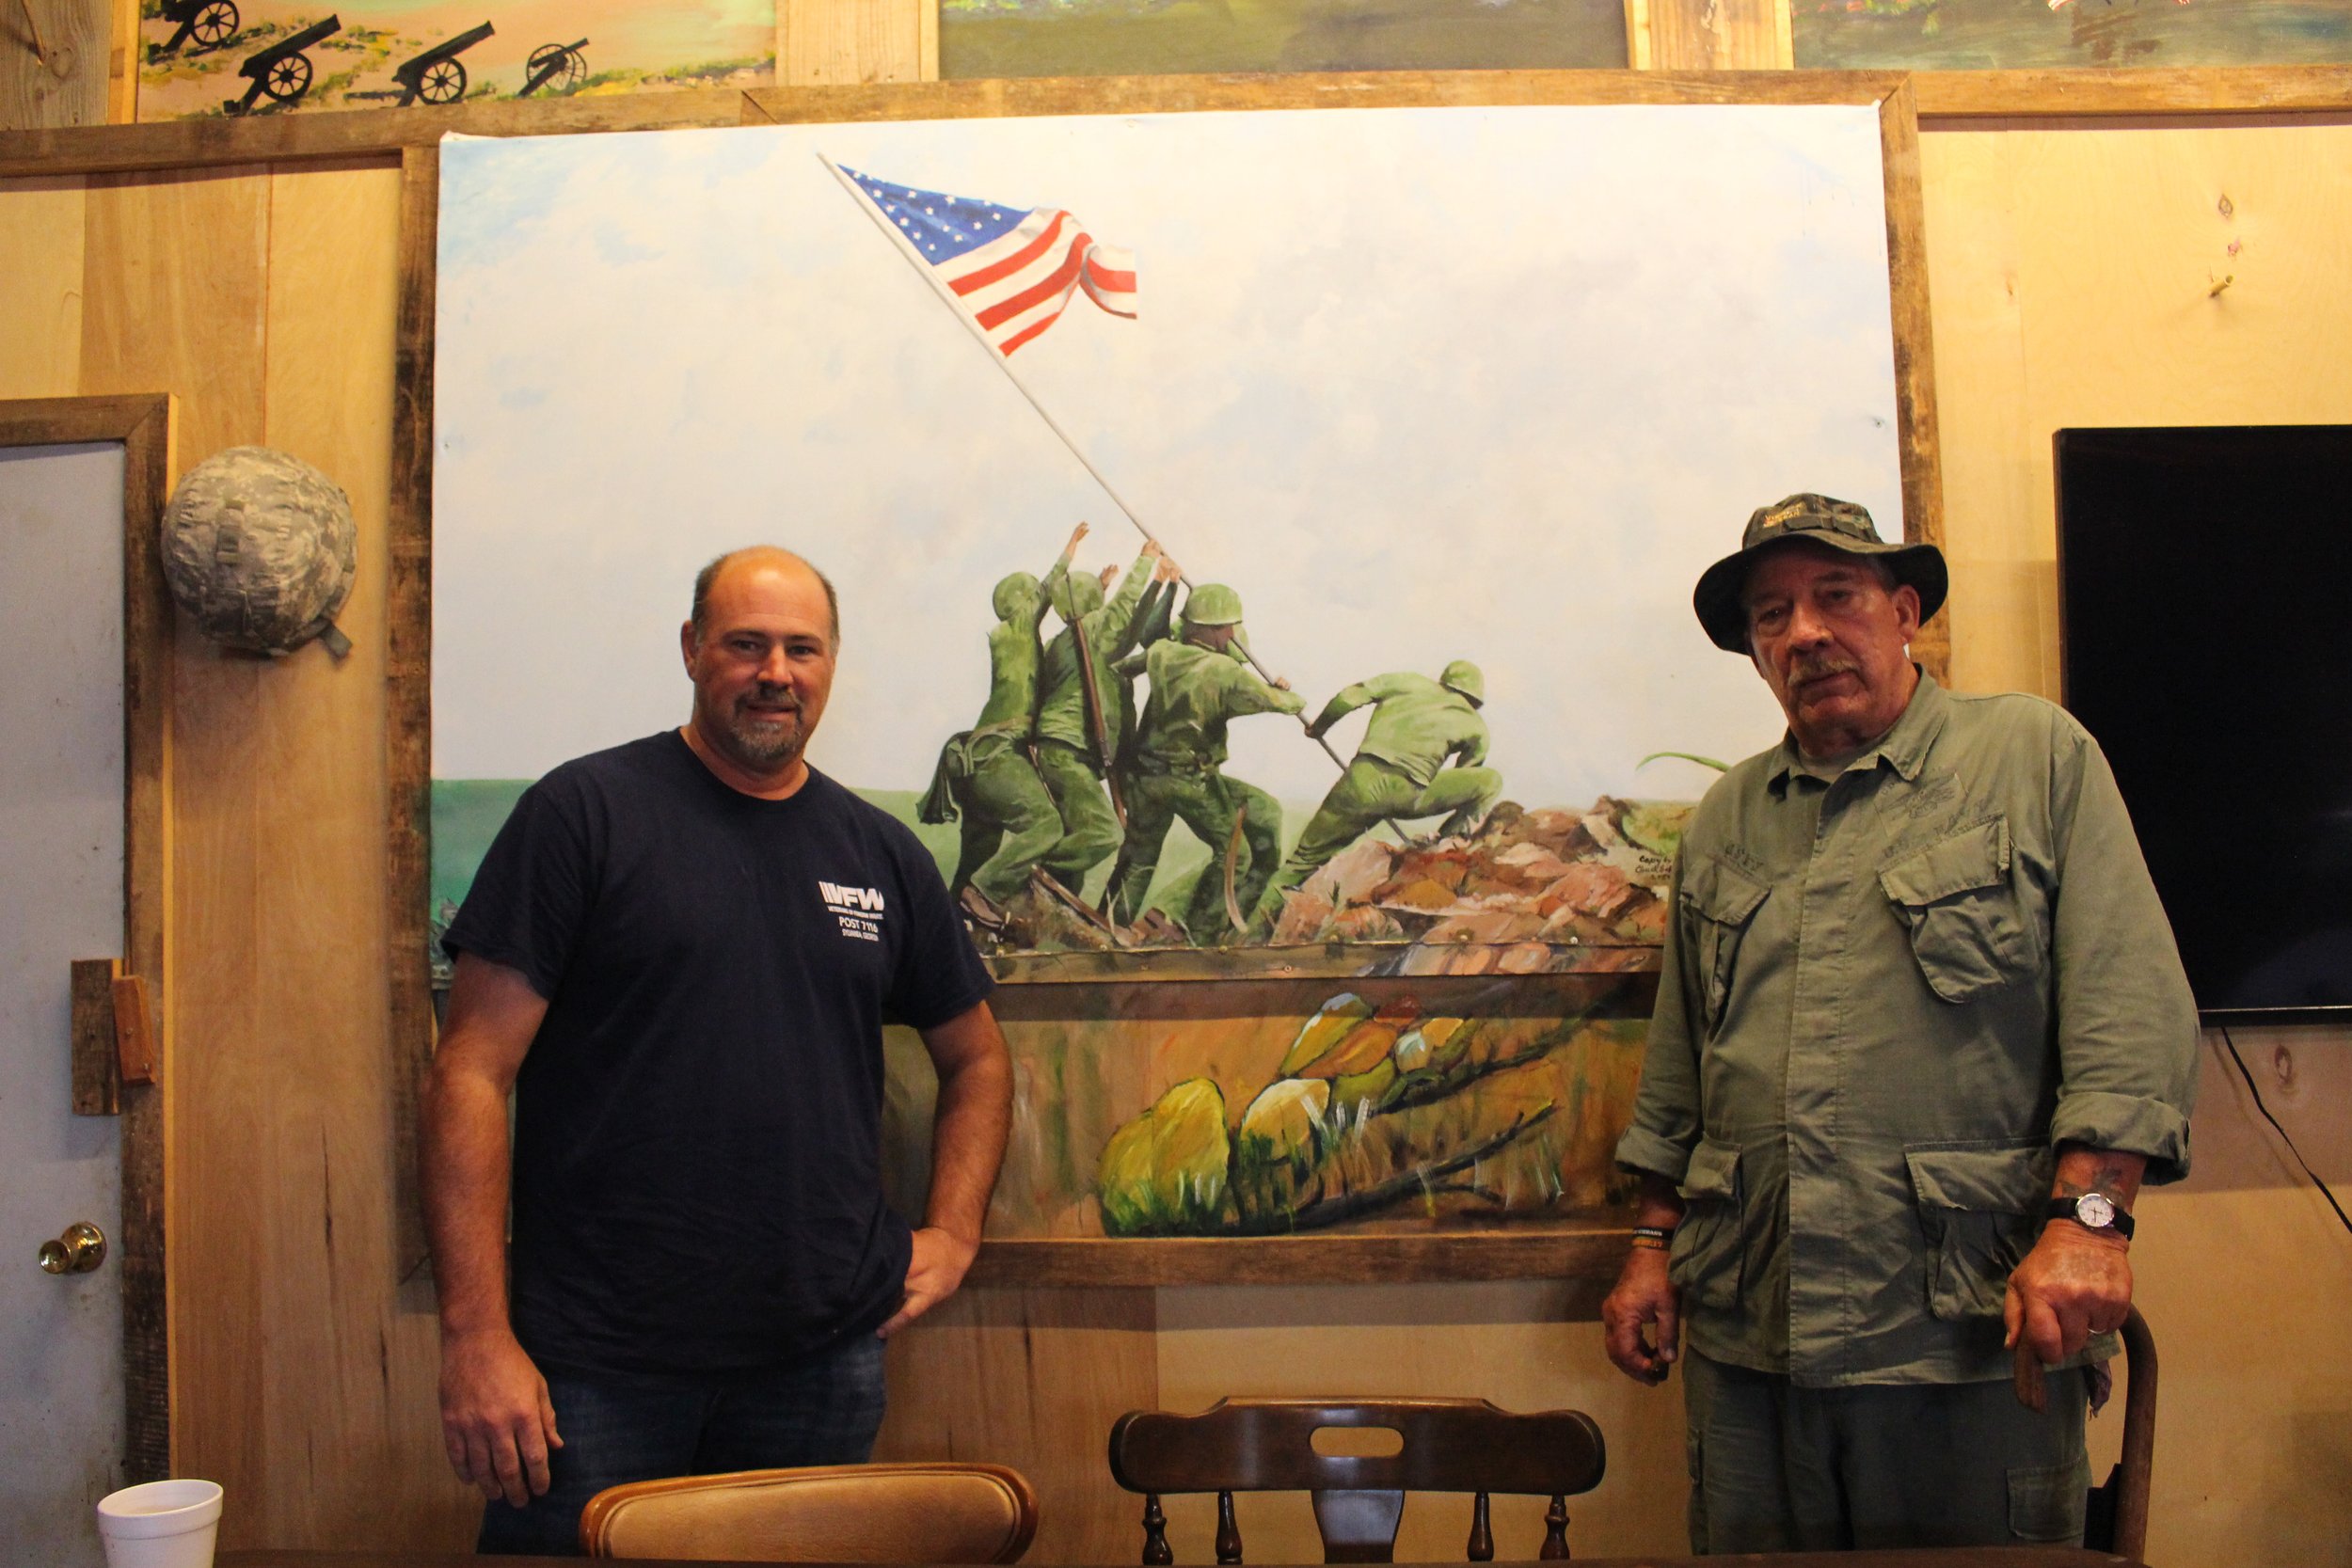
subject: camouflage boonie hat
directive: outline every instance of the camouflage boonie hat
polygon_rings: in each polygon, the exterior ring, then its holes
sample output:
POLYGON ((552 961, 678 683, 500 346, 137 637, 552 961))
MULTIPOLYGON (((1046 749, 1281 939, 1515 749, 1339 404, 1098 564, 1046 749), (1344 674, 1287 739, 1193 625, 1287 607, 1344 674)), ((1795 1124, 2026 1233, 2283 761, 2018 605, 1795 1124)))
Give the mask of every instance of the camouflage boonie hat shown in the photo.
POLYGON ((1811 493, 1799 493, 1750 515, 1740 549, 1710 565, 1700 578, 1693 594, 1693 609, 1711 641, 1722 649, 1745 656, 1750 652, 1744 590, 1754 558, 1760 551, 1791 540, 1803 540, 1848 553, 1883 559, 1899 584, 1912 586, 1919 595, 1921 623, 1933 615, 1947 596, 1948 578, 1944 558, 1935 545, 1890 543, 1882 540, 1867 509, 1857 504, 1811 493))

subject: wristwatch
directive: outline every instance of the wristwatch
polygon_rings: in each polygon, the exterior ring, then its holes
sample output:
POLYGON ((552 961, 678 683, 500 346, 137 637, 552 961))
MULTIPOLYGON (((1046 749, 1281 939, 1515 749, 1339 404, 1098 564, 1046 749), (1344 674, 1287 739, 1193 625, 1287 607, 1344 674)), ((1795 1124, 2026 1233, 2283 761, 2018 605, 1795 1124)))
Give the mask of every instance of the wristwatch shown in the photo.
POLYGON ((2045 1212, 2045 1219, 2069 1219, 2092 1231, 2117 1235, 2128 1240, 2134 1234, 2135 1219, 2103 1194, 2094 1192, 2075 1196, 2051 1198, 2045 1212))

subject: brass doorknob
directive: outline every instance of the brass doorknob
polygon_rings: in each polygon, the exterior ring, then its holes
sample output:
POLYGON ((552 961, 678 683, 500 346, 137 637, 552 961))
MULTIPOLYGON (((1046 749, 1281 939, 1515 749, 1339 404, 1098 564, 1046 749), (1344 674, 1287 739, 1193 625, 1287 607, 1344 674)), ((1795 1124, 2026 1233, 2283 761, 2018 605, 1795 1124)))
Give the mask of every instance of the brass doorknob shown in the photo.
POLYGON ((106 1254, 107 1243, 103 1232, 96 1227, 86 1222, 71 1225, 59 1239, 43 1243, 40 1250, 40 1263, 44 1271, 53 1275, 87 1273, 100 1267, 106 1254))

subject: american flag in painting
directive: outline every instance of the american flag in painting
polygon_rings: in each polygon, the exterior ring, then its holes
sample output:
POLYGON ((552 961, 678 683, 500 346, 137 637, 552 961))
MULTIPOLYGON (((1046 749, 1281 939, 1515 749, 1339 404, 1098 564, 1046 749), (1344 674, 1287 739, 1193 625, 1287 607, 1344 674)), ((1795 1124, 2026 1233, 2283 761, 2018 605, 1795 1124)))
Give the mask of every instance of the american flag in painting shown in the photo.
POLYGON ((1052 207, 1020 208, 888 183, 843 166, 842 170, 877 207, 978 324, 991 344, 1007 356, 1058 320, 1075 291, 1081 289, 1108 313, 1132 319, 1136 314, 1136 276, 1133 253, 1097 242, 1071 214, 1052 207))

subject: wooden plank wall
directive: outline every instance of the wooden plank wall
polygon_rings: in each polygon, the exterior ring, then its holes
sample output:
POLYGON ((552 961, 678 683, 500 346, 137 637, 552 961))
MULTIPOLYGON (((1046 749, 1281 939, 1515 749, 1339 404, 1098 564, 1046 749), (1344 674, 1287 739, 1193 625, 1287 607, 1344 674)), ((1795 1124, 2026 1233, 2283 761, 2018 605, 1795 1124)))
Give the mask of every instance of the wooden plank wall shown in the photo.
MULTIPOLYGON (((382 161, 0 184, 0 397, 167 389, 181 397, 183 462, 241 441, 268 441, 322 465, 350 489, 362 526, 361 582, 343 622, 357 647, 342 665, 314 647, 278 664, 229 657, 183 639, 175 690, 179 1083, 173 1087, 179 1468, 229 1485, 223 1546, 459 1546, 472 1506, 445 1471, 435 1424, 435 1343, 429 1299, 395 1284, 382 883, 385 514, 389 486, 398 169, 382 161)), ((2047 434, 2057 423, 2243 418, 2352 420, 2343 259, 2352 252, 2352 130, 2324 127, 1948 130, 1930 126, 1921 149, 1961 686, 2047 689, 2053 650, 2047 434)), ((1048 1518, 1034 1561, 1126 1560, 1138 1510, 1103 1478, 1100 1449, 1112 1415, 1137 1403, 1194 1408, 1227 1391, 1456 1392, 1591 1410, 1611 1438, 1611 1479, 1574 1511, 1581 1555, 1676 1550, 1683 1485, 1678 1400, 1617 1378, 1561 1286, 1518 1284, 971 1291, 896 1346, 886 1452, 987 1456, 1021 1465, 1042 1483, 1048 1518)), ((2158 1560, 2339 1560, 2352 1531, 2347 1249, 2230 1079, 2209 1070, 2196 1177, 2187 1189, 2150 1195, 2138 1266, 2169 1372, 2152 1551, 2158 1560)), ((2328 1175, 2352 1172, 2352 1069, 2341 1032, 2242 1037, 2266 1092, 2328 1175)), ((1270 1499, 1244 1513, 1260 1561, 1313 1557, 1304 1505, 1270 1499)), ((1407 1513, 1406 1558, 1456 1557, 1460 1519, 1432 1507, 1407 1513)), ((1207 1559, 1206 1512, 1172 1508, 1180 1554, 1207 1559)), ((1506 1554, 1531 1522, 1499 1509, 1506 1554)))

